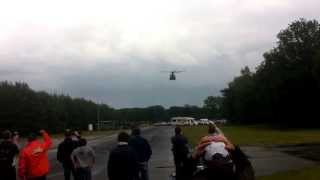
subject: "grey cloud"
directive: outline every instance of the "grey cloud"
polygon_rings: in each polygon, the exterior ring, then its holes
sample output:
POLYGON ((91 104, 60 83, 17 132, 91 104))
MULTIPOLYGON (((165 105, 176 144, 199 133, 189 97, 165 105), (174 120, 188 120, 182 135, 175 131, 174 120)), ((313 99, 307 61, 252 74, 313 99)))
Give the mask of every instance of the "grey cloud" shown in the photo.
MULTIPOLYGON (((201 1, 189 0, 187 1, 170 1, 171 7, 160 3, 168 1, 157 1, 158 5, 151 8, 163 6, 165 11, 151 19, 153 10, 157 13, 156 9, 144 9, 136 14, 124 14, 120 10, 113 14, 103 14, 87 21, 80 18, 60 27, 58 22, 65 19, 57 19, 49 25, 46 21, 32 24, 24 23, 16 25, 16 29, 7 34, 5 40, 0 42, 0 80, 25 81, 37 90, 57 91, 67 93, 75 97, 83 97, 98 101, 102 101, 116 107, 146 106, 156 104, 168 106, 173 105, 193 104, 200 105, 205 97, 211 95, 219 95, 219 91, 227 86, 228 82, 238 75, 241 68, 246 65, 253 69, 263 60, 262 54, 275 46, 277 33, 292 21, 301 17, 309 19, 318 18, 320 14, 318 10, 320 2, 314 0, 260 1, 246 0, 212 1, 201 1), (160 73, 161 70, 186 69, 186 73, 177 74, 177 81, 168 81, 168 74, 160 73), (144 15, 144 11, 149 12, 144 15)), ((80 17, 85 18, 81 12, 80 17)))

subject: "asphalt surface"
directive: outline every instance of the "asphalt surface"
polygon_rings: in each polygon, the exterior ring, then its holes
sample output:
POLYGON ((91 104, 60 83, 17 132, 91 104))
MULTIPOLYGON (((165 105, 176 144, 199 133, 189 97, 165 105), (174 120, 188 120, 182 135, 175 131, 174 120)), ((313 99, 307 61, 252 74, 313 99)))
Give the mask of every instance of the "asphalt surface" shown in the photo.
POLYGON ((288 154, 289 153, 284 153, 281 149, 277 148, 270 147, 254 146, 242 146, 241 149, 248 155, 251 162, 255 171, 256 176, 262 176, 271 175, 278 172, 282 172, 292 170, 296 170, 303 169, 303 168, 315 166, 317 162, 306 159, 288 154))
MULTIPOLYGON (((173 127, 153 127, 142 131, 142 136, 146 138, 149 142, 152 148, 153 152, 149 165, 149 172, 151 180, 165 180, 169 179, 169 175, 173 172, 174 167, 173 163, 173 159, 171 151, 171 147, 170 138, 173 134, 173 127)), ((89 142, 89 145, 95 150, 96 156, 96 163, 93 169, 93 180, 107 180, 107 165, 109 153, 116 145, 116 136, 115 135, 102 138, 100 138, 89 142)), ((51 171, 48 176, 48 180, 63 180, 63 170, 60 163, 56 159, 56 150, 51 150, 49 153, 49 157, 51 165, 51 171)))
MULTIPOLYGON (((270 175, 277 172, 300 169, 306 167, 314 166, 317 162, 312 161, 285 153, 281 150, 274 148, 258 146, 243 146, 242 149, 248 156, 255 170, 257 176, 270 175)), ((153 154, 149 163, 149 168, 150 180, 169 180, 169 175, 174 171, 173 156, 172 158, 170 138, 173 134, 173 127, 166 126, 164 127, 154 127, 146 129, 142 131, 142 136, 148 140, 153 150, 153 154)), ((110 136, 95 139, 90 141, 89 145, 94 148, 97 157, 95 166, 93 169, 93 180, 108 180, 107 173, 107 165, 109 153, 116 145, 116 135, 110 136)), ((49 152, 49 157, 51 165, 51 171, 48 176, 48 180, 63 180, 63 170, 60 163, 56 159, 56 150, 54 149, 49 152)))

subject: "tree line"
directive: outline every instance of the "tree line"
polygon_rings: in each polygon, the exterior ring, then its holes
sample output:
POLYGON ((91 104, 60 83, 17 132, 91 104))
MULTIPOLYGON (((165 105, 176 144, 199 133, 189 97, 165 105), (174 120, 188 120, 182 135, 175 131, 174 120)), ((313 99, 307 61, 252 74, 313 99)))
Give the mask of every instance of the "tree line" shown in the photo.
POLYGON ((0 83, 0 130, 9 129, 17 130, 21 132, 29 132, 30 130, 47 129, 52 132, 61 132, 67 128, 87 130, 88 124, 96 124, 98 120, 111 122, 112 128, 125 128, 134 124, 160 122, 161 121, 168 121, 171 117, 178 116, 190 116, 198 118, 217 117, 211 112, 214 108, 210 107, 210 103, 214 106, 212 101, 206 102, 206 106, 202 107, 187 105, 179 107, 178 106, 167 108, 159 105, 142 108, 128 108, 116 109, 104 104, 98 104, 92 101, 81 98, 73 98, 67 95, 60 94, 52 94, 42 91, 37 92, 29 87, 28 84, 21 82, 11 82, 5 81, 0 83))
POLYGON ((278 41, 275 47, 263 55, 264 59, 262 63, 253 72, 248 67, 244 67, 241 71, 241 75, 235 78, 229 83, 227 88, 221 91, 223 98, 223 115, 234 122, 249 123, 269 123, 287 126, 304 126, 315 127, 320 125, 320 115, 319 111, 320 93, 320 26, 317 20, 310 20, 300 19, 293 22, 285 29, 281 31, 277 36, 278 41))

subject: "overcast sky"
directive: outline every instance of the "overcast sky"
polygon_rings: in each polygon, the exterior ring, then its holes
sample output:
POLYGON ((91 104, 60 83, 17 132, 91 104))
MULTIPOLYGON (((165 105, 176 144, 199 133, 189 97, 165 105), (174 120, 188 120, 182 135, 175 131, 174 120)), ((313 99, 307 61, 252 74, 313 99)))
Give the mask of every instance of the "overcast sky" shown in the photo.
POLYGON ((210 95, 219 95, 219 91, 227 86, 234 76, 238 75, 241 68, 247 65, 252 68, 256 67, 263 59, 262 54, 275 46, 277 33, 291 22, 300 18, 320 20, 320 0, 111 0, 30 0, 26 1, 16 0, 4 1, 0 0, 0 80, 19 81, 27 82, 33 89, 68 94, 74 97, 82 97, 105 103, 117 108, 121 107, 146 106, 159 104, 165 106, 191 104, 196 105, 201 105, 203 100, 210 95), (159 71, 176 69, 187 71, 177 75, 177 81, 168 81, 168 75, 159 71))

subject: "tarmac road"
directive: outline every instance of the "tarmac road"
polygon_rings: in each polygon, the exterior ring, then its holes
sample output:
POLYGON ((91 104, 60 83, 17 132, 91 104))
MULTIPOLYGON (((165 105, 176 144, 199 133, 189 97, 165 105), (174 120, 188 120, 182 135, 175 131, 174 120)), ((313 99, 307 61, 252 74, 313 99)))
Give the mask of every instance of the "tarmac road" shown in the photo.
MULTIPOLYGON (((173 163, 173 159, 171 151, 171 147, 170 138, 173 134, 173 128, 167 126, 165 127, 153 127, 142 131, 142 136, 146 138, 149 142, 152 148, 153 152, 149 165, 149 172, 151 180, 165 180, 169 179, 169 175, 173 172, 174 167, 173 163)), ((100 138, 89 142, 89 145, 95 149, 96 155, 96 164, 93 170, 93 180, 107 180, 107 165, 109 153, 116 145, 116 135, 104 138, 100 138)), ((56 150, 51 150, 49 153, 49 157, 51 165, 51 171, 48 176, 48 180, 63 180, 63 170, 60 163, 56 159, 56 150)))
MULTIPOLYGON (((255 170, 257 176, 270 175, 276 172, 298 169, 314 166, 316 162, 299 157, 284 153, 284 151, 278 148, 258 146, 242 146, 241 148, 249 157, 255 170)), ((171 145, 170 138, 173 134, 173 127, 167 126, 162 127, 153 127, 142 130, 142 136, 149 140, 151 146, 153 151, 153 154, 149 163, 149 172, 151 180, 169 180, 169 176, 174 170, 174 165, 171 150, 171 145)), ((89 141, 89 145, 94 148, 97 157, 95 166, 93 170, 93 180, 108 180, 107 175, 107 165, 109 153, 116 145, 116 135, 99 138, 89 141)), ((49 152, 49 157, 51 165, 51 170, 48 176, 48 180, 64 180, 63 175, 63 170, 60 163, 56 159, 56 149, 54 149, 49 152)), ((290 150, 289 146, 286 151, 290 150)))

